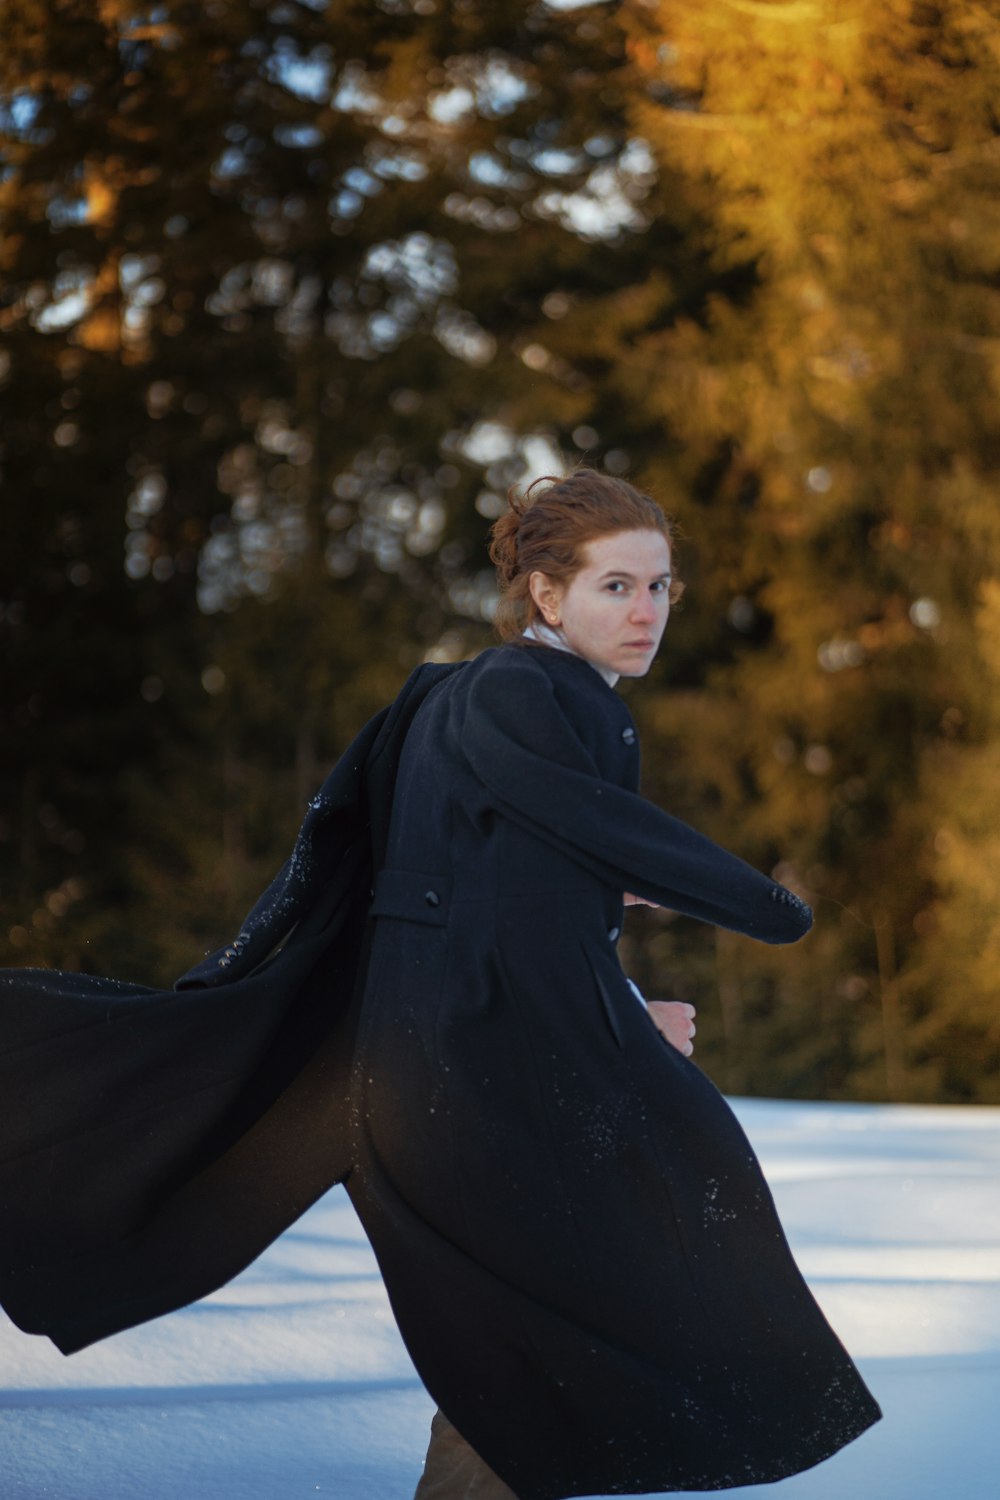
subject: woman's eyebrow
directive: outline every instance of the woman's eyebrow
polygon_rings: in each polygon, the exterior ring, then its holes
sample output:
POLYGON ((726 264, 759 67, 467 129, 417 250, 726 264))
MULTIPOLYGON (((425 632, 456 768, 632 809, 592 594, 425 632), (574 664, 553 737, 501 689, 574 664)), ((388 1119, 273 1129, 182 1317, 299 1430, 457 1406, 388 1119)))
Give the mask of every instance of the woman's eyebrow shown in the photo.
MULTIPOLYGON (((616 578, 634 582, 636 576, 623 569, 611 569, 600 575, 598 581, 606 581, 611 578, 616 578)), ((651 576, 650 581, 672 580, 672 572, 668 569, 651 576)))

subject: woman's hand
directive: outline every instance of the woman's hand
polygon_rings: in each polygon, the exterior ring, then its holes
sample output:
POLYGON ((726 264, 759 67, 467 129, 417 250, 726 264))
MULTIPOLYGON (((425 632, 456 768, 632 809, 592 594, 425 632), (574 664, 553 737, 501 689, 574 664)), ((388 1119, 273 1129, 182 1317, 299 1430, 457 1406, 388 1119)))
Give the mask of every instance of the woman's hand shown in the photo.
POLYGON ((638 905, 643 905, 659 909, 658 904, 629 892, 625 892, 623 896, 623 903, 626 907, 638 905))
POLYGON ((693 1020, 696 1014, 695 1007, 689 1003, 670 1001, 648 1001, 647 1006, 650 1016, 657 1028, 665 1038, 685 1056, 691 1056, 694 1049, 692 1039, 697 1031, 693 1020))

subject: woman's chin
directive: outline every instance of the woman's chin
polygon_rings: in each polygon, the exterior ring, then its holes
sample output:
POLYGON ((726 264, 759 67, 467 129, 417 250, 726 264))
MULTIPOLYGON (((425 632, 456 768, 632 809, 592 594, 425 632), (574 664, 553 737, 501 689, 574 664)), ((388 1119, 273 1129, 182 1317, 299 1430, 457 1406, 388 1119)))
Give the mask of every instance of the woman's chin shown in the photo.
POLYGON ((655 650, 648 651, 630 651, 622 652, 616 661, 608 663, 609 668, 623 677, 641 677, 647 674, 655 658, 655 650))

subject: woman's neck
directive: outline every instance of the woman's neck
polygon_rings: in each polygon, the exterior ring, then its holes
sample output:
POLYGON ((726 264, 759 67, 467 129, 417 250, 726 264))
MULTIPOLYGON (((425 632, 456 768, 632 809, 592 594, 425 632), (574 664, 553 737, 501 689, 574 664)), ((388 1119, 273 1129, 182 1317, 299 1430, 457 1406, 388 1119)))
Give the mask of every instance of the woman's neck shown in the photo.
POLYGON ((523 638, 572 654, 587 662, 612 688, 617 684, 620 674, 614 672, 609 668, 583 657, 568 644, 561 630, 536 620, 523 631, 523 638))

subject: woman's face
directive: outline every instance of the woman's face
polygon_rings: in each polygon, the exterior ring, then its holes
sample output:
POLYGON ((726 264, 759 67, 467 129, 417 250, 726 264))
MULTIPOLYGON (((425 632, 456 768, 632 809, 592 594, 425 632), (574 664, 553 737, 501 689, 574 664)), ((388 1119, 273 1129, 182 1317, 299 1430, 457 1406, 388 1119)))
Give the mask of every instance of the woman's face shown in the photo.
POLYGON ((657 652, 670 613, 671 553, 667 538, 657 529, 623 531, 592 540, 583 547, 583 565, 567 586, 538 571, 532 574, 529 581, 532 596, 547 624, 560 628, 570 649, 594 663, 626 677, 645 676, 657 652))

